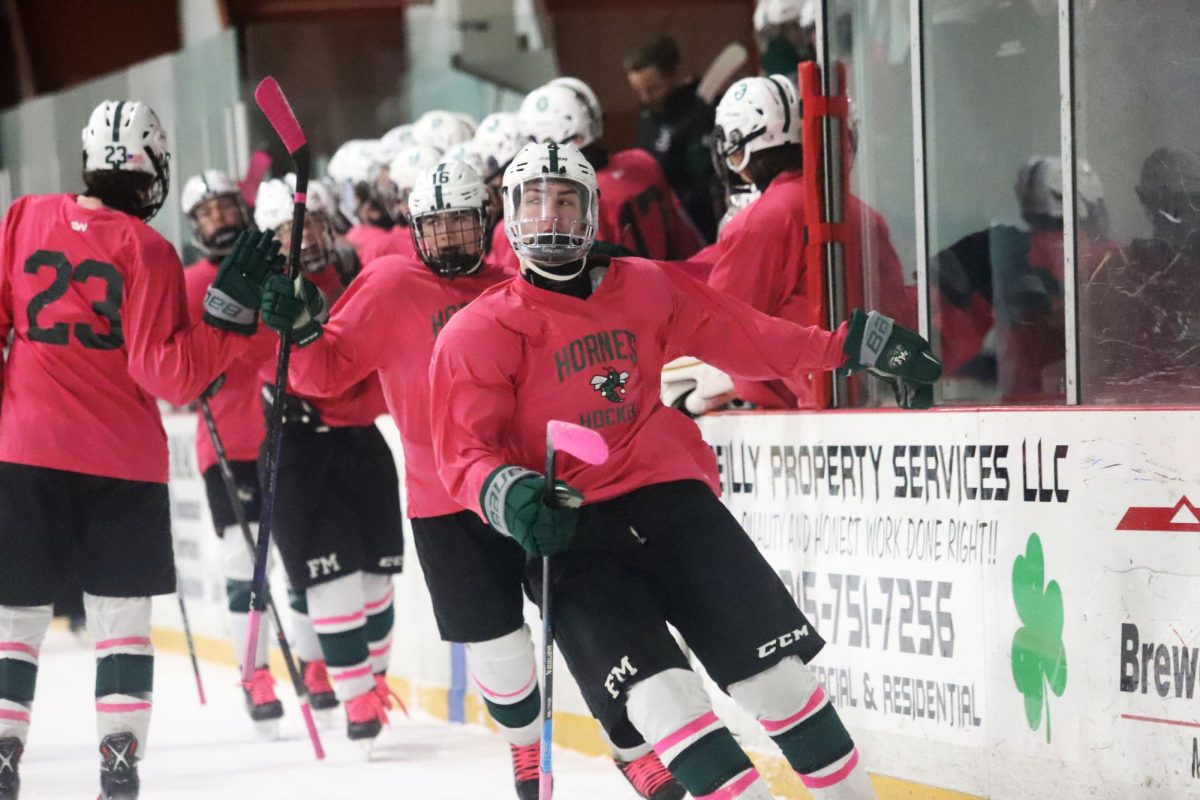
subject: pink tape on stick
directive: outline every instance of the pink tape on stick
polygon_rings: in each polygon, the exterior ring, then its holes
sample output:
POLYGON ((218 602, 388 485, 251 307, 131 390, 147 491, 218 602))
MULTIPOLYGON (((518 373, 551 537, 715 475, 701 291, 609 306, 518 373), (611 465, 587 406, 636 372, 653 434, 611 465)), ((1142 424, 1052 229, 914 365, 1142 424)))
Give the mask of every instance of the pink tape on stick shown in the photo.
POLYGON ((596 465, 604 463, 610 457, 607 444, 601 435, 595 431, 579 425, 557 420, 553 420, 548 423, 548 437, 557 451, 567 453, 588 464, 596 465))
POLYGON ((255 99, 260 108, 290 153, 294 153, 306 144, 306 139, 291 107, 278 84, 273 77, 266 77, 260 82, 255 91, 255 99))

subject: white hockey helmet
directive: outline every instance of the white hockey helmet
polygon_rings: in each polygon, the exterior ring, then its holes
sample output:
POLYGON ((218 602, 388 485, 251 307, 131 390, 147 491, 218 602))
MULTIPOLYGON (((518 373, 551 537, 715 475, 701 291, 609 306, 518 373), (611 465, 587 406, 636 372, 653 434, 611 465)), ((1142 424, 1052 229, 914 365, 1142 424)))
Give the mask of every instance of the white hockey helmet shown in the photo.
POLYGON ((450 112, 461 121, 460 122, 470 130, 470 135, 473 137, 477 130, 478 123, 472 115, 464 112, 450 112))
POLYGON ((149 189, 140 200, 140 208, 130 211, 145 221, 152 218, 165 202, 170 186, 170 155, 165 131, 154 111, 146 104, 136 101, 115 101, 105 100, 94 109, 82 131, 83 168, 85 173, 96 171, 116 171, 142 173, 152 176, 154 180, 149 189))
POLYGON ((488 180, 500 175, 527 141, 527 137, 522 136, 517 113, 512 112, 496 112, 485 117, 481 122, 472 141, 476 150, 484 160, 486 172, 481 174, 488 180))
POLYGON ((579 274, 585 268, 582 262, 595 240, 598 228, 598 194, 595 170, 575 145, 551 141, 526 144, 505 170, 502 187, 504 204, 505 230, 510 242, 522 260, 522 267, 551 280, 567 280, 579 274), (541 268, 558 266, 581 259, 579 269, 570 274, 558 274, 541 268))
POLYGON ((230 253, 238 235, 251 226, 252 221, 240 189, 235 181, 221 170, 207 170, 193 176, 185 183, 181 193, 181 207, 190 224, 194 240, 201 250, 208 256, 224 256, 230 253), (201 232, 197 212, 204 203, 219 198, 233 204, 238 213, 240 221, 236 224, 222 225, 208 232, 201 232))
POLYGON ((481 176, 467 162, 447 158, 419 176, 408 198, 409 219, 416 250, 423 263, 436 274, 447 277, 470 274, 480 269, 486 250, 485 245, 490 229, 490 210, 489 193, 481 176))
MULTIPOLYGON (((316 182, 310 182, 308 187, 305 222, 300 260, 301 269, 310 272, 319 271, 331 262, 334 243, 331 218, 332 198, 325 187, 316 182)), ((289 174, 283 179, 272 179, 261 182, 257 192, 254 217, 258 228, 278 233, 285 253, 290 250, 290 226, 293 220, 295 175, 289 174)))
POLYGON ((536 142, 570 143, 581 149, 595 141, 592 115, 585 101, 579 93, 565 86, 547 84, 525 96, 518 113, 520 130, 523 135, 536 142))
MULTIPOLYGON (((1027 222, 1036 227, 1056 223, 1061 224, 1064 215, 1063 198, 1063 178, 1061 158, 1057 156, 1033 156, 1019 170, 1015 189, 1022 216, 1027 222)), ((1098 225, 1107 227, 1107 220, 1104 205, 1104 190, 1101 181, 1086 161, 1081 159, 1077 162, 1076 177, 1077 216, 1082 228, 1093 230, 1098 225)))
POLYGON ((371 180, 375 163, 374 156, 376 140, 362 139, 348 140, 338 148, 328 163, 327 174, 335 179, 340 184, 354 185, 371 180))
POLYGON ((424 113, 413 126, 412 137, 414 143, 434 148, 443 152, 454 145, 471 139, 475 131, 474 123, 466 120, 457 113, 441 110, 435 110, 424 113))
POLYGON ((386 147, 390 148, 394 147, 397 151, 413 143, 412 132, 414 126, 410 123, 405 123, 390 129, 378 141, 386 147))
POLYGON ((452 146, 442 156, 442 161, 461 161, 467 164, 478 175, 486 179, 487 175, 485 162, 476 145, 474 139, 452 146))
POLYGON ((745 78, 734 83, 727 91, 716 108, 713 147, 716 154, 732 172, 743 172, 750 163, 753 153, 786 144, 800 144, 802 139, 800 101, 794 85, 783 76, 745 78), (739 156, 739 162, 733 162, 734 156, 739 156))
POLYGON ((422 145, 410 145, 399 152, 389 165, 389 177, 394 187, 393 201, 393 214, 400 220, 407 212, 407 200, 420 175, 424 172, 435 167, 443 158, 442 152, 438 149, 422 145))
POLYGON ((547 85, 551 85, 564 87, 575 93, 587 109, 591 130, 592 141, 598 141, 603 136, 603 109, 598 97, 592 88, 585 82, 577 78, 569 76, 564 76, 550 80, 547 85))
POLYGON ((815 0, 758 0, 753 16, 755 31, 761 33, 771 27, 794 23, 803 28, 815 25, 816 19, 816 7, 815 0))

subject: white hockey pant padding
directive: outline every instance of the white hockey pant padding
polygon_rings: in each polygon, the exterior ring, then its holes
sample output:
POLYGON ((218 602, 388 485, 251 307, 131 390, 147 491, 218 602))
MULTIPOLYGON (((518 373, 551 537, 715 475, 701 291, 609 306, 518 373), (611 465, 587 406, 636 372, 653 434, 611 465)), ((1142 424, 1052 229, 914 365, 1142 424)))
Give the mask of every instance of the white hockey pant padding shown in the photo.
MULTIPOLYGON (((778 741, 791 761, 791 747, 785 741, 789 733, 795 734, 808 721, 828 706, 830 702, 814 673, 798 657, 790 656, 751 678, 729 685, 728 693, 737 703, 756 717, 770 736, 778 741)), ((872 800, 876 796, 855 748, 847 755, 802 775, 802 781, 817 800, 872 800)), ((830 719, 835 729, 834 735, 848 737, 840 723, 830 719)))
MULTIPOLYGON (((53 616, 52 605, 40 606, 0 606, 0 670, 27 675, 31 664, 36 671, 41 646, 53 616)), ((13 699, 0 696, 0 738, 16 737, 24 743, 27 738, 30 720, 31 706, 13 699)))
POLYGON ((394 588, 392 576, 368 573, 363 573, 363 582, 365 603, 364 607, 367 620, 368 643, 372 670, 376 674, 386 672, 390 658, 394 620, 394 588))
POLYGON ((111 655, 122 654, 152 656, 153 652, 150 639, 152 601, 150 597, 100 597, 85 592, 83 596, 88 632, 93 641, 97 659, 111 655))
MULTIPOLYGON (((489 641, 466 644, 472 677, 481 694, 489 704, 497 706, 512 706, 530 697, 539 687, 534 647, 529 627, 525 624, 513 632, 489 641)), ((527 746, 539 740, 541 716, 536 714, 533 721, 520 727, 508 727, 498 724, 506 740, 512 745, 527 746)))
MULTIPOLYGON (((151 597, 102 597, 83 593, 88 632, 93 640, 99 670, 104 659, 118 655, 153 656, 150 634, 152 603, 151 597)), ((138 740, 140 754, 145 755, 152 708, 152 698, 148 690, 137 694, 112 693, 96 697, 97 727, 99 739, 114 733, 132 732, 138 740)))
POLYGON ((316 632, 312 624, 310 616, 292 609, 292 646, 297 658, 306 662, 314 662, 323 660, 324 658, 316 632))
POLYGON ((654 748, 664 763, 669 765, 677 756, 701 738, 725 727, 715 715, 711 701, 699 675, 692 670, 675 668, 658 673, 635 684, 627 693, 626 709, 630 722, 654 748))
MULTIPOLYGON (((253 580, 255 551, 245 542, 245 537, 239 524, 224 527, 221 540, 224 575, 227 580, 249 582, 253 580)), ((255 540, 258 534, 258 523, 248 523, 255 540)), ((273 554, 268 552, 268 573, 273 563, 273 554)))
POLYGON ((600 727, 600 732, 614 759, 623 763, 630 763, 654 751, 648 742, 634 748, 623 748, 619 747, 612 742, 604 728, 600 727))
POLYGON ((745 680, 732 684, 728 688, 728 694, 740 706, 755 716, 770 735, 781 735, 829 703, 814 673, 798 657, 790 656, 767 669, 745 680))

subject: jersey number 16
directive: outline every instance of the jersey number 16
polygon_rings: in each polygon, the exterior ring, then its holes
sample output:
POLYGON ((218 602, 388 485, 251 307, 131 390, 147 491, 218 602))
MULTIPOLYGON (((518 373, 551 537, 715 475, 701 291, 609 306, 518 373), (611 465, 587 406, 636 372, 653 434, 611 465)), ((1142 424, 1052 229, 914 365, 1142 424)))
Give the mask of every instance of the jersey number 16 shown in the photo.
POLYGON ((27 306, 28 338, 33 341, 54 345, 68 345, 70 333, 68 322, 57 322, 45 328, 39 325, 38 316, 47 306, 63 297, 68 289, 71 281, 82 283, 94 278, 104 281, 106 287, 105 300, 92 302, 93 311, 109 322, 110 333, 97 333, 89 323, 78 322, 74 323, 74 335, 83 347, 90 349, 105 350, 117 349, 124 344, 120 312, 123 298, 123 277, 112 264, 88 259, 73 268, 63 253, 56 251, 38 250, 25 261, 24 273, 35 274, 45 267, 55 270, 55 279, 48 287, 31 298, 27 306))

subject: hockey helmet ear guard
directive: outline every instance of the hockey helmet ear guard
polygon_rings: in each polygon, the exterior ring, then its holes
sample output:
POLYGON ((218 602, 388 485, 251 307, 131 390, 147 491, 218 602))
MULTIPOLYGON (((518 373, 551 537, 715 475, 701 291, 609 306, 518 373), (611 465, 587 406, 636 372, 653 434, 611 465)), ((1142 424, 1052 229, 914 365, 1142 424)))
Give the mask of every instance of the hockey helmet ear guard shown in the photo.
POLYGON ((583 260, 595 240, 598 227, 598 195, 595 171, 576 146, 551 142, 534 142, 525 146, 505 171, 502 189, 504 201, 505 230, 511 244, 522 260, 522 266, 552 280, 567 280, 583 270, 583 260), (579 269, 573 274, 562 275, 539 268, 559 266, 580 260, 579 269))
POLYGON ((146 104, 135 101, 106 101, 95 108, 81 134, 84 174, 103 171, 143 173, 153 178, 148 189, 139 193, 140 207, 136 209, 136 215, 145 221, 155 216, 165 202, 170 186, 170 155, 165 131, 153 110, 146 104))
POLYGON ((450 278, 476 272, 482 264, 486 242, 490 229, 490 211, 489 192, 482 179, 471 165, 463 161, 446 159, 419 177, 408 198, 410 229, 417 254, 425 265, 436 274, 450 278))

